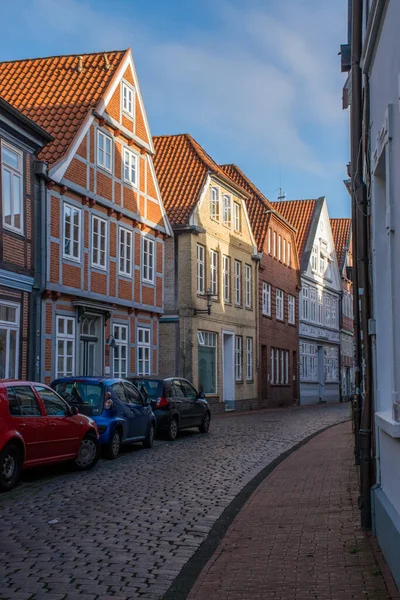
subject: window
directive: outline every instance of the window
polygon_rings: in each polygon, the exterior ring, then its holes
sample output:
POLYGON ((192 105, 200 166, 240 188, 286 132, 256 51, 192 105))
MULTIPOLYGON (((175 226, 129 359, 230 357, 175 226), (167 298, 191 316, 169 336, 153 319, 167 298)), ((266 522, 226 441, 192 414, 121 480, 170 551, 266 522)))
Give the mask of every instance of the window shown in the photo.
POLYGON ((198 379, 199 391, 208 394, 217 394, 217 335, 214 333, 203 331, 198 331, 198 379))
POLYGON ((190 383, 184 380, 181 380, 180 383, 183 390, 184 394, 185 397, 192 401, 196 400, 198 396, 195 389, 193 387, 190 383))
POLYGON ((138 158, 136 154, 125 148, 124 151, 124 180, 130 183, 137 188, 137 175, 138 171, 137 164, 138 158))
POLYGON ((324 376, 326 381, 339 381, 338 353, 338 348, 334 348, 324 347, 324 376))
POLYGON ((126 83, 122 82, 122 105, 123 111, 130 115, 132 118, 134 115, 134 104, 133 99, 134 93, 133 91, 126 83))
POLYGON ((281 260, 281 251, 282 239, 280 234, 278 237, 278 260, 281 260))
POLYGON ((1 147, 2 185, 3 226, 21 233, 23 232, 23 153, 8 145, 2 143, 1 147))
POLYGON ((142 397, 140 393, 136 387, 130 383, 129 383, 125 381, 124 384, 126 400, 128 404, 142 406, 143 404, 142 397))
POLYGON ((278 384, 279 384, 280 378, 280 353, 279 349, 275 349, 275 383, 278 384))
POLYGON ((215 219, 215 220, 219 221, 219 189, 215 187, 212 187, 211 190, 210 211, 211 218, 215 219))
POLYGON ((230 302, 231 300, 230 294, 231 290, 231 281, 230 279, 231 275, 230 270, 231 272, 231 259, 227 256, 223 256, 223 292, 224 302, 230 302))
POLYGON ((326 265, 326 271, 325 276, 328 280, 332 281, 332 264, 330 260, 328 258, 326 265))
POLYGON ((280 384, 284 384, 285 380, 285 358, 284 354, 285 354, 283 350, 280 350, 280 384))
POLYGON ((239 306, 241 305, 241 262, 236 260, 234 262, 234 288, 235 300, 235 304, 239 306))
POLYGON ((123 378, 128 376, 128 325, 113 324, 113 335, 115 343, 113 351, 113 357, 114 361, 113 366, 113 371, 114 377, 119 377, 123 378))
POLYGON ((101 167, 111 172, 112 170, 112 138, 101 131, 99 129, 97 132, 97 164, 101 167))
POLYGON ((318 291, 318 312, 317 319, 319 324, 323 324, 323 299, 322 292, 320 291, 318 291))
POLYGON ((57 316, 56 341, 56 377, 73 376, 74 374, 75 346, 75 319, 70 317, 57 316))
POLYGON ((332 298, 331 301, 331 326, 335 328, 339 327, 338 326, 337 313, 337 300, 334 298, 332 298))
POLYGON ((314 344, 300 342, 300 378, 303 380, 314 381, 318 381, 317 364, 317 346, 314 344))
POLYGON ((150 329, 148 328, 138 327, 137 332, 137 375, 150 375, 150 367, 151 363, 150 358, 150 329))
POLYGON ((231 197, 228 195, 224 195, 223 198, 223 224, 230 227, 231 225, 231 197))
POLYGON ((271 239, 272 235, 271 228, 268 228, 268 253, 271 254, 271 239))
POLYGON ((234 202, 233 207, 234 228, 235 231, 239 232, 241 229, 240 207, 239 203, 234 202))
POLYGON ((289 382, 289 352, 287 351, 285 351, 285 384, 288 384, 289 382))
POLYGON ((270 380, 271 384, 280 385, 287 385, 289 382, 289 352, 286 350, 282 350, 274 348, 271 348, 270 359, 270 380))
POLYGON ((330 327, 331 323, 331 299, 329 296, 325 296, 324 298, 325 308, 325 325, 329 327, 330 327))
POLYGON ((251 266, 246 264, 245 267, 245 304, 246 308, 251 308, 252 306, 252 270, 251 266))
POLYGON ((155 267, 154 241, 146 237, 143 237, 143 269, 142 273, 143 281, 150 283, 154 283, 155 267))
POLYGON ((107 222, 103 219, 92 215, 92 265, 99 268, 104 269, 106 268, 106 264, 107 230, 107 222))
POLYGON ((253 338, 247 337, 246 340, 246 379, 248 380, 252 380, 253 378, 253 338))
POLYGON ((64 250, 63 254, 65 258, 80 262, 80 253, 81 221, 81 210, 68 204, 64 204, 64 250))
POLYGON ((274 379, 274 374, 275 370, 274 367, 275 357, 275 353, 274 348, 271 348, 270 355, 270 383, 273 384, 275 380, 274 379))
POLYGON ((284 319, 284 294, 282 290, 278 289, 276 291, 276 319, 279 320, 283 321, 284 319))
POLYGON ((19 305, 7 304, 0 301, 0 379, 18 379, 18 374, 19 356, 20 318, 19 305))
POLYGON ((37 385, 35 389, 42 401, 44 405, 46 412, 48 416, 69 416, 70 412, 69 412, 67 404, 53 391, 43 386, 37 385))
POLYGON ((308 287, 303 287, 302 292, 302 318, 306 320, 310 319, 309 318, 309 302, 308 291, 308 287))
POLYGON ((115 384, 110 387, 112 395, 115 395, 120 402, 125 403, 127 402, 124 385, 120 382, 115 384))
POLYGON ((317 270, 318 253, 318 249, 317 246, 313 246, 312 250, 311 261, 311 265, 312 271, 316 272, 317 270))
POLYGON ((218 252, 211 250, 210 253, 210 283, 211 291, 214 296, 218 296, 218 252))
POLYGON ((291 295, 288 295, 288 320, 289 324, 295 324, 295 297, 291 295))
POLYGON ((273 233, 273 256, 276 257, 277 253, 277 234, 275 230, 273 233))
POLYGON ((316 322, 317 318, 317 293, 316 289, 312 288, 310 288, 310 305, 309 303, 310 309, 310 321, 314 323, 316 322))
POLYGON ((287 262, 288 266, 291 266, 291 244, 292 243, 288 242, 287 247, 287 262))
POLYGON ((131 277, 132 267, 132 232, 120 226, 119 231, 119 273, 126 276, 131 277))
POLYGON ((283 242, 283 255, 282 259, 284 264, 286 263, 286 239, 284 239, 283 242))
POLYGON ((235 341, 235 375, 236 381, 241 381, 242 379, 242 352, 243 338, 240 336, 236 336, 235 341))
POLYGON ((12 416, 33 417, 40 417, 42 414, 37 400, 31 387, 27 385, 22 386, 7 387, 7 394, 9 406, 9 411, 12 416))
POLYGON ((271 316, 271 287, 269 283, 263 282, 262 287, 262 314, 267 316, 271 316))
POLYGON ((325 274, 325 257, 321 255, 320 256, 320 268, 319 266, 320 271, 320 275, 324 276, 325 274))
POLYGON ((197 244, 197 294, 204 294, 205 290, 205 250, 203 245, 197 244))

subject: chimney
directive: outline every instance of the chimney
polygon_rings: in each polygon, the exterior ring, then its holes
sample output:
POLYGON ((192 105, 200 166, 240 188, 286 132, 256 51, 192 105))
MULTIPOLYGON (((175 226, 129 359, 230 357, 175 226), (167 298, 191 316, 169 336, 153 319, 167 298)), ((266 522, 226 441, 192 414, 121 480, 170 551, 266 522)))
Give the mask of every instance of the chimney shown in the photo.
POLYGON ((83 69, 83 60, 82 56, 78 56, 78 63, 77 70, 76 68, 77 73, 81 73, 83 69))
POLYGON ((104 52, 104 56, 103 54, 105 64, 104 67, 106 71, 110 69, 111 65, 110 66, 109 60, 106 54, 104 52))

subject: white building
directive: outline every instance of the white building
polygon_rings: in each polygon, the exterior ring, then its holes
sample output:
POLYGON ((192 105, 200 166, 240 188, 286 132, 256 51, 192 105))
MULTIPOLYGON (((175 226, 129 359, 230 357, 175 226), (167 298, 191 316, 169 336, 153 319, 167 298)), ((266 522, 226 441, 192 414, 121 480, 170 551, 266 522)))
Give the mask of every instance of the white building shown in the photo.
POLYGON ((300 263, 302 289, 300 293, 299 306, 299 334, 300 352, 299 356, 300 404, 315 404, 319 402, 340 402, 340 375, 339 358, 340 342, 339 313, 342 288, 336 257, 326 199, 322 197, 317 200, 297 200, 274 203, 275 208, 296 228, 296 240, 300 263))

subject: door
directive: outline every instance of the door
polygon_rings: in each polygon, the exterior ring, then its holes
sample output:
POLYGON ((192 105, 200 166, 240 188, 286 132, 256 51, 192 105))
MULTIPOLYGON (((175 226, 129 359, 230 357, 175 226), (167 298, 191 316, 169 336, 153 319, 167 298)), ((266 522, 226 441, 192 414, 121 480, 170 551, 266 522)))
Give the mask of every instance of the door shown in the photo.
POLYGON ((47 423, 46 435, 48 443, 49 452, 48 457, 63 459, 72 458, 78 455, 80 443, 80 431, 79 416, 71 416, 68 405, 52 390, 40 385, 33 386, 43 404, 47 415, 46 419, 47 423))
POLYGON ((170 382, 171 390, 173 397, 175 407, 179 414, 181 427, 189 426, 187 424, 189 417, 189 403, 185 395, 184 390, 179 379, 175 379, 170 382))
POLYGON ((7 393, 11 418, 11 426, 16 430, 20 432, 25 442, 26 452, 25 464, 33 464, 46 458, 48 451, 48 446, 46 436, 47 420, 42 410, 31 386, 26 385, 7 387, 7 393))
POLYGON ((122 382, 118 382, 105 389, 111 393, 111 398, 113 402, 115 411, 120 419, 122 419, 122 424, 123 430, 122 441, 125 441, 125 439, 130 437, 129 431, 132 418, 132 413, 128 406, 126 399, 125 390, 122 382))
POLYGON ((145 437, 150 418, 151 418, 150 412, 150 408, 144 404, 142 396, 138 390, 131 384, 127 382, 123 383, 125 390, 126 402, 131 416, 129 428, 129 437, 136 438, 145 437))
POLYGON ((222 383, 223 391, 223 398, 226 410, 235 410, 235 386, 234 363, 234 337, 233 333, 223 333, 222 360, 222 375, 223 379, 222 383))
POLYGON ((83 376, 101 376, 103 373, 103 349, 101 328, 102 326, 102 317, 94 315, 87 315, 82 320, 80 330, 80 374, 83 376))
POLYGON ((324 350, 323 346, 318 346, 317 356, 318 362, 318 371, 319 393, 319 401, 324 403, 325 399, 325 386, 324 363, 324 350))
POLYGON ((185 415, 187 426, 196 426, 200 425, 203 419, 204 413, 203 403, 198 402, 198 394, 194 387, 190 383, 185 380, 181 380, 180 382, 185 395, 185 402, 184 407, 185 415))

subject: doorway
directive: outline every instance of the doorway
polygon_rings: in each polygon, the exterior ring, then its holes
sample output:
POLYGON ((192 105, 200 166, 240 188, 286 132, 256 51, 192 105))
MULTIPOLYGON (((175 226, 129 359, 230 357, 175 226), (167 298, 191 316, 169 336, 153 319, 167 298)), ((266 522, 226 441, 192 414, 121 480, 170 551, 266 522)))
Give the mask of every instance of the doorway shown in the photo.
POLYGON ((98 315, 87 315, 81 320, 80 335, 80 374, 83 376, 99 376, 103 375, 103 346, 102 323, 102 317, 98 315))
POLYGON ((325 383, 324 360, 324 346, 318 346, 317 354, 318 366, 318 371, 319 393, 319 402, 326 402, 325 397, 325 383))
POLYGON ((298 391, 297 374, 298 370, 297 357, 297 352, 293 350, 292 371, 292 386, 293 404, 298 404, 298 391))
POLYGON ((235 390, 234 351, 234 336, 233 332, 222 332, 222 374, 223 382, 222 380, 223 402, 224 400, 226 410, 235 410, 235 390))

